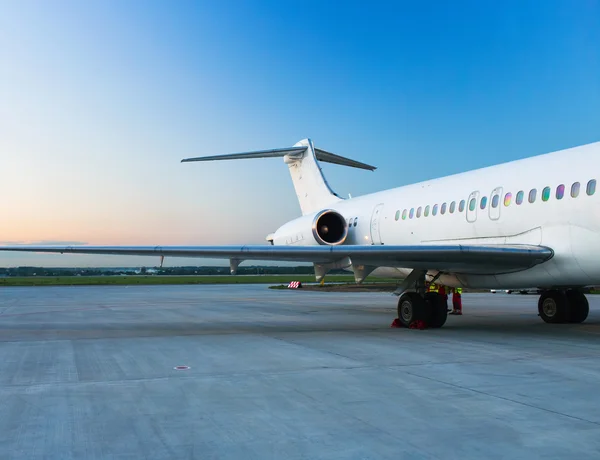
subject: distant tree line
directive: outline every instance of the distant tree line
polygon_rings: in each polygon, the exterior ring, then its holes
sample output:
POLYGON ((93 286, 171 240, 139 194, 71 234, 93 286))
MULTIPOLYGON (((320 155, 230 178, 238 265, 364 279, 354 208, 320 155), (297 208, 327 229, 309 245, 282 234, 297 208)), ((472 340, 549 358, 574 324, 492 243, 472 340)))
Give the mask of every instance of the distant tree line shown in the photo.
MULTIPOLYGON (((0 268, 0 276, 18 277, 39 276, 106 276, 139 274, 148 275, 171 275, 175 276, 190 275, 227 275, 231 273, 229 267, 202 266, 163 267, 101 268, 66 268, 30 267, 0 268)), ((314 268, 310 266, 286 266, 282 267, 276 266, 239 266, 237 275, 260 275, 283 274, 314 274, 314 268)), ((342 270, 332 270, 330 274, 342 274, 347 273, 342 270)))

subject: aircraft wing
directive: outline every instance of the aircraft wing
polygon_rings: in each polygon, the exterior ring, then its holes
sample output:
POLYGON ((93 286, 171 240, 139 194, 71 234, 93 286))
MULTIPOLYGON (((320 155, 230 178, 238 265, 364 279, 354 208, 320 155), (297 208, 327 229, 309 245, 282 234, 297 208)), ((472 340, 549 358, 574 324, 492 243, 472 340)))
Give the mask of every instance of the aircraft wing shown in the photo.
POLYGON ((0 251, 13 251, 47 253, 122 255, 199 258, 220 258, 233 260, 239 262, 247 260, 310 262, 318 264, 338 263, 345 260, 350 261, 355 265, 363 265, 435 270, 453 273, 497 274, 528 269, 549 259, 555 254, 549 247, 530 245, 411 245, 397 246, 375 245, 303 246, 248 245, 238 246, 43 246, 15 245, 13 246, 0 246, 0 251))

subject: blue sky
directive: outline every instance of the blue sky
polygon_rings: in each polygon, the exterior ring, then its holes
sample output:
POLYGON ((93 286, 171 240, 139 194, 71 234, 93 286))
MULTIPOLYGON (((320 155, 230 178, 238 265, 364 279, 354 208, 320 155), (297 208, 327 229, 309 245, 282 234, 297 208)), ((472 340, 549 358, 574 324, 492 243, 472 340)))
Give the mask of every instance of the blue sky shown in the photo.
MULTIPOLYGON (((0 1, 0 184, 2 188, 0 241, 9 243, 49 241, 100 244, 216 244, 263 243, 266 235, 300 213, 291 182, 281 159, 181 165, 185 157, 289 146, 309 136, 317 147, 379 166, 375 173, 326 164, 322 167, 332 187, 341 195, 357 195, 600 140, 600 1, 321 2, 210 2, 59 1, 0 1)), ((154 265, 148 258, 2 254, 0 265, 154 265)), ((168 265, 208 263, 200 259, 166 259, 168 265)))

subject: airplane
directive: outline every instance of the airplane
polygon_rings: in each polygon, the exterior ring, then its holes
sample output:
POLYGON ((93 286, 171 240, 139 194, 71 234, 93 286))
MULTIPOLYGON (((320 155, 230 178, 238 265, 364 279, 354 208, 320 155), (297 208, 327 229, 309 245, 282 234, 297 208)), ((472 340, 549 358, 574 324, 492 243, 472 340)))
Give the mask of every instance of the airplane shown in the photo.
POLYGON ((302 215, 285 223, 267 238, 267 244, 234 246, 50 246, 24 245, 1 246, 0 251, 14 251, 156 256, 163 257, 196 257, 229 259, 232 276, 244 260, 312 262, 318 283, 334 268, 353 271, 356 283, 362 283, 368 275, 399 278, 396 290, 398 319, 406 328, 419 319, 432 328, 441 328, 447 320, 446 301, 440 296, 426 291, 426 282, 436 282, 446 286, 476 289, 539 289, 538 314, 545 323, 583 323, 589 314, 589 305, 583 289, 600 283, 600 199, 596 191, 595 174, 600 174, 600 142, 534 156, 351 198, 342 198, 331 189, 322 172, 319 161, 374 171, 376 167, 315 148, 311 139, 303 139, 291 147, 184 159, 180 162, 191 162, 282 157, 288 167, 302 215))

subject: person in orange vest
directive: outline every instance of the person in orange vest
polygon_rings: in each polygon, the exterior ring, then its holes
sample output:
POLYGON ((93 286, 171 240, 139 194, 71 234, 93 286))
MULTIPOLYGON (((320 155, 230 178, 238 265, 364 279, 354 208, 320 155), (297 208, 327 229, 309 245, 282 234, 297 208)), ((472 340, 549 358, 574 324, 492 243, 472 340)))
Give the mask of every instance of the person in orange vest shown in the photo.
POLYGON ((453 291, 452 304, 453 302, 453 310, 448 314, 457 315, 462 315, 462 301, 461 296, 462 292, 462 288, 455 288, 451 291, 453 291))

